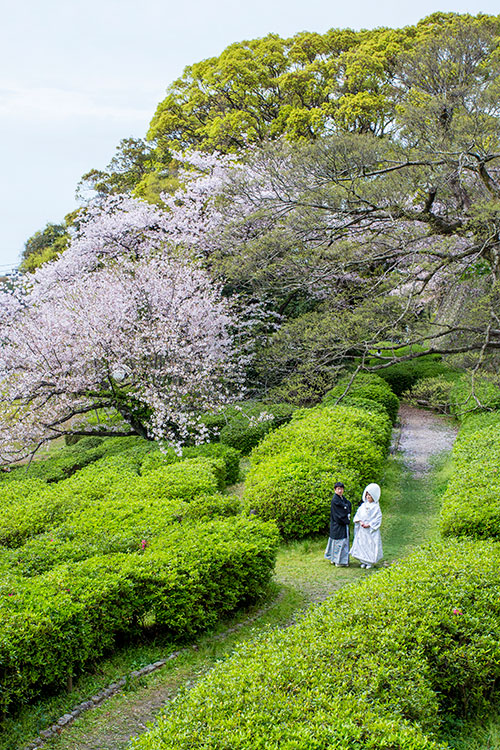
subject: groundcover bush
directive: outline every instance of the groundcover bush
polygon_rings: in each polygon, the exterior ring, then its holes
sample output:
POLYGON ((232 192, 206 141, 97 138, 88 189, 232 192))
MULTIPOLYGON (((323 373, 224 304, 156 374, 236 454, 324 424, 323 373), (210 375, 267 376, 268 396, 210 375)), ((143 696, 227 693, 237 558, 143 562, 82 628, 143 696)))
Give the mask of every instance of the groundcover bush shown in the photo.
POLYGON ((359 408, 335 406, 299 411, 291 422, 268 435, 252 452, 250 469, 247 476, 244 500, 246 508, 256 511, 261 518, 275 520, 285 538, 295 538, 325 530, 328 524, 330 501, 335 481, 341 479, 346 486, 346 493, 354 501, 361 496, 362 489, 370 481, 375 481, 381 471, 391 423, 388 418, 359 408))
POLYGON ((499 549, 497 545, 462 540, 433 545, 416 551, 409 558, 355 586, 349 587, 309 611, 298 624, 288 629, 272 631, 256 642, 245 644, 191 689, 183 691, 168 707, 154 729, 131 742, 132 750, 189 750, 195 748, 215 750, 369 750, 428 750, 446 747, 436 738, 443 713, 462 714, 478 710, 488 699, 500 675, 500 586, 499 549))
POLYGON ((2 667, 2 691, 0 695, 0 712, 15 707, 37 695, 45 688, 62 688, 67 679, 113 646, 118 634, 136 632, 144 615, 154 616, 157 626, 179 638, 184 638, 212 626, 220 616, 257 597, 267 585, 273 568, 278 542, 278 534, 275 525, 241 517, 237 519, 220 520, 184 527, 173 527, 133 554, 113 554, 57 566, 42 574, 28 579, 11 577, 0 584, 0 663, 2 667))
POLYGON ((140 470, 140 474, 145 474, 152 470, 168 464, 180 462, 189 459, 204 457, 205 458, 219 458, 224 462, 225 470, 223 478, 224 484, 232 484, 239 480, 239 464, 241 453, 236 449, 221 443, 208 443, 198 446, 194 446, 184 447, 180 456, 171 448, 165 451, 155 450, 150 451, 142 460, 140 470))

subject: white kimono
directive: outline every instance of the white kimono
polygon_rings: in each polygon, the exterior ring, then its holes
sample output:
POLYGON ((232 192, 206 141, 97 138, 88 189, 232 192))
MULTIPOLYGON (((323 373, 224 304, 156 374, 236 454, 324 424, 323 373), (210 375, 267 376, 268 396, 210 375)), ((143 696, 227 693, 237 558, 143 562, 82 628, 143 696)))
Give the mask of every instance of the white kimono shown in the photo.
POLYGON ((359 507, 354 518, 354 540, 350 552, 351 555, 359 560, 363 564, 373 565, 383 558, 383 553, 380 529, 382 518, 382 513, 379 505, 380 487, 374 483, 368 485, 363 492, 363 502, 359 507), (368 502, 366 495, 367 491, 373 498, 373 502, 368 502), (365 528, 360 523, 366 523, 370 525, 365 528))

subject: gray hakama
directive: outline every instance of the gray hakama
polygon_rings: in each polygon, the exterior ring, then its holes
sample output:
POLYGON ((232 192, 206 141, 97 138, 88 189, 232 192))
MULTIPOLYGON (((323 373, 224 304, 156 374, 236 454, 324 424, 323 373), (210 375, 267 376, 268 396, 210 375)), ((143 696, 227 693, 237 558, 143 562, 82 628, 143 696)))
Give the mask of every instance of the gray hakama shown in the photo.
POLYGON ((349 537, 347 536, 342 539, 333 539, 329 537, 324 556, 333 564, 340 565, 349 565, 349 537))

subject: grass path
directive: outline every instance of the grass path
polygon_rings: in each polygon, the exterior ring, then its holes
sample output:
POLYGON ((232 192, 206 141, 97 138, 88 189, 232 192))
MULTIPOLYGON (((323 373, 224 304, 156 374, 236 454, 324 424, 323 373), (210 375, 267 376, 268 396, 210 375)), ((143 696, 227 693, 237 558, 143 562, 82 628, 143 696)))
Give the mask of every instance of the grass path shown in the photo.
MULTIPOLYGON (((340 588, 368 575, 377 575, 377 570, 365 571, 353 560, 349 568, 334 568, 324 558, 325 536, 282 545, 278 555, 275 578, 268 600, 222 624, 182 650, 178 657, 156 672, 142 678, 131 680, 125 689, 94 709, 83 714, 58 736, 47 741, 43 747, 53 750, 125 750, 130 737, 141 733, 166 701, 176 693, 180 686, 194 682, 217 662, 230 654, 239 641, 258 637, 265 628, 288 625, 300 610, 312 603, 325 599, 340 588)), ((446 481, 446 463, 442 460, 431 473, 406 466, 412 460, 411 449, 412 416, 406 413, 398 443, 404 449, 389 458, 384 475, 380 480, 382 491, 381 501, 384 517, 382 531, 386 564, 406 555, 411 548, 437 536, 438 498, 442 483, 446 481)), ((106 661, 100 662, 94 674, 81 677, 71 694, 58 696, 42 701, 26 710, 9 725, 7 733, 0 738, 0 750, 19 750, 26 747, 39 731, 51 724, 75 705, 91 696, 120 677, 135 669, 163 658, 179 648, 178 644, 158 639, 145 644, 135 644, 123 648, 106 661)), ((449 424, 444 418, 434 417, 429 421, 432 434, 426 446, 421 424, 419 428, 420 452, 427 462, 432 453, 440 452, 446 446, 436 437, 446 432, 449 442, 452 437, 449 424)), ((241 484, 231 488, 234 493, 241 494, 241 484)), ((416 409, 414 418, 419 421, 416 409)))

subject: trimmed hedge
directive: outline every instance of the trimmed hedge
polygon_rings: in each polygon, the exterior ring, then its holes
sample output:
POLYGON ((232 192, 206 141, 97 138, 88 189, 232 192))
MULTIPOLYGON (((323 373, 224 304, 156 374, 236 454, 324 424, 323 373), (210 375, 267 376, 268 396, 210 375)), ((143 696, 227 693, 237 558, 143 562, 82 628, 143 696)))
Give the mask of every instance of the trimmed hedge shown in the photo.
POLYGON ((172 448, 165 451, 156 450, 150 451, 144 458, 141 464, 140 473, 144 474, 158 467, 190 459, 198 458, 202 457, 207 458, 218 458, 223 460, 225 467, 224 484, 232 484, 238 481, 240 472, 239 470, 240 452, 232 447, 219 443, 207 443, 199 446, 185 447, 180 457, 172 448))
POLYGON ((64 562, 84 560, 97 555, 104 555, 121 552, 128 553, 140 551, 143 545, 149 545, 154 537, 160 535, 171 526, 181 523, 190 525, 220 517, 236 516, 240 509, 240 500, 234 496, 215 494, 211 495, 201 495, 190 501, 174 499, 151 505, 136 501, 106 502, 84 514, 85 523, 78 523, 78 519, 72 519, 55 529, 32 538, 16 549, 0 548, 0 571, 2 575, 14 570, 17 576, 31 577, 47 571, 64 562), (97 517, 100 522, 100 526, 93 526, 97 517))
POLYGON ((258 597, 268 583, 274 564, 278 543, 278 534, 274 524, 266 524, 256 519, 238 519, 213 521, 188 528, 173 528, 154 540, 142 553, 98 556, 79 562, 58 566, 43 574, 30 579, 8 580, 0 584, 0 660, 3 686, 0 695, 0 712, 16 707, 38 695, 42 690, 62 688, 69 676, 75 674, 112 647, 118 634, 137 630, 141 617, 154 615, 157 625, 177 638, 185 638, 212 626, 220 616, 258 597))
POLYGON ((131 750, 203 750, 324 750, 329 747, 338 750, 435 750, 446 747, 436 739, 443 713, 461 715, 481 709, 491 695, 500 676, 500 582, 499 551, 498 545, 457 541, 422 548, 403 561, 357 585, 345 589, 309 611, 298 624, 286 630, 272 631, 258 641, 241 645, 235 654, 171 703, 153 730, 132 741, 131 750))
MULTIPOLYGON (((441 356, 437 354, 429 354, 410 361, 397 363, 386 368, 379 370, 377 374, 386 381, 396 395, 400 398, 404 392, 410 390, 420 381, 429 378, 435 378, 440 376, 449 377, 458 376, 459 372, 441 360, 441 356)), ((369 364, 379 364, 382 362, 378 359, 374 359, 369 364)))
POLYGON ((269 434, 251 454, 251 467, 247 476, 244 500, 246 508, 255 510, 263 519, 275 519, 284 538, 296 538, 326 530, 328 523, 331 496, 335 480, 342 479, 346 486, 346 494, 353 499, 360 497, 363 487, 381 473, 390 427, 389 419, 358 408, 338 406, 299 411, 291 423, 269 434))
POLYGON ((500 539, 500 413, 494 412, 483 416, 484 422, 489 425, 481 428, 479 417, 469 417, 467 421, 474 420, 464 432, 461 430, 453 449, 453 471, 443 498, 440 523, 443 536, 469 536, 479 539, 489 538, 500 539))
MULTIPOLYGON (((136 475, 110 482, 105 495, 100 497, 92 496, 76 505, 71 497, 65 496, 66 503, 60 508, 58 523, 51 523, 51 530, 34 536, 16 549, 0 549, 0 570, 12 569, 24 576, 34 576, 66 561, 79 561, 95 555, 140 551, 142 541, 146 543, 172 525, 188 519, 191 523, 204 519, 235 514, 239 508, 239 499, 214 494, 219 484, 216 474, 222 466, 214 466, 214 459, 199 459, 162 467, 143 477, 136 475)), ((77 476, 68 481, 74 485, 77 476)))
MULTIPOLYGON (((377 375, 370 373, 358 373, 349 388, 344 397, 366 398, 377 402, 383 405, 387 411, 392 423, 396 421, 399 405, 399 400, 385 380, 377 375)), ((322 404, 327 405, 334 405, 337 400, 343 395, 350 382, 351 376, 347 375, 340 379, 336 386, 327 392, 322 399, 322 404)))
POLYGON ((495 425, 499 425, 500 421, 500 411, 492 411, 490 412, 483 412, 470 414, 464 417, 459 431, 458 440, 462 440, 466 435, 489 426, 495 425))
MULTIPOLYGON (((229 467, 230 477, 234 476, 237 456, 233 449, 223 448, 210 458, 185 459, 182 463, 164 464, 160 451, 155 451, 152 456, 128 451, 100 459, 63 481, 49 485, 41 480, 26 480, 22 482, 10 482, 0 487, 0 544, 11 547, 19 546, 29 538, 55 528, 79 514, 82 519, 86 519, 86 528, 97 533, 104 529, 111 533, 107 509, 112 501, 124 504, 126 517, 127 498, 135 501, 146 500, 148 508, 164 500, 178 499, 188 501, 201 494, 213 494, 225 486, 229 467), (140 477, 137 472, 146 460, 159 461, 159 467, 140 477), (217 458, 218 453, 226 458, 217 458)), ((114 525, 118 524, 118 515, 114 525)))
MULTIPOLYGON (((363 409, 369 412, 385 417, 387 417, 387 410, 382 404, 372 399, 347 395, 347 396, 342 399, 341 406, 351 406, 363 409)), ((389 427, 388 431, 389 435, 391 431, 389 427)))
MULTIPOLYGON (((378 445, 385 445, 391 434, 391 425, 386 413, 378 414, 368 412, 363 408, 346 406, 342 403, 334 407, 319 407, 298 410, 289 424, 271 433, 252 451, 251 460, 253 465, 267 458, 292 450, 298 456, 303 449, 306 453, 313 453, 320 456, 326 456, 332 451, 335 444, 335 430, 343 432, 350 427, 368 432, 370 436, 370 441, 378 445)), ((348 457, 348 448, 344 452, 348 457)))

